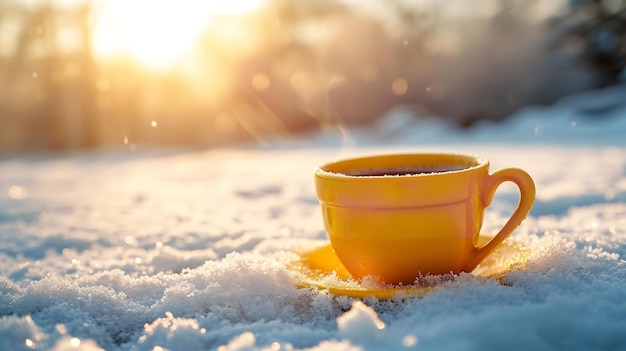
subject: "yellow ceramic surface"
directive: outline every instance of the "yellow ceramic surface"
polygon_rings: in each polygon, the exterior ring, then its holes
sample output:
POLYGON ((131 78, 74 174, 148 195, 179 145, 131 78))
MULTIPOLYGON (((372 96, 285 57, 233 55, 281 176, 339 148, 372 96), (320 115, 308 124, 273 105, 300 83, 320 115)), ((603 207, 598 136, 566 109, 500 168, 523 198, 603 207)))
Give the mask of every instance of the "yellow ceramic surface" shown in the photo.
POLYGON ((357 279, 370 275, 379 277, 391 284, 411 284, 419 275, 470 272, 521 223, 531 209, 535 194, 534 184, 528 173, 516 168, 503 169, 490 175, 488 161, 475 156, 451 154, 393 154, 350 159, 326 164, 314 170, 317 195, 320 201, 325 227, 334 251, 347 271, 357 279), (518 185, 521 195, 517 208, 502 229, 486 245, 478 245, 479 232, 482 224, 484 209, 489 205, 498 186, 506 180, 518 185), (382 174, 390 170, 400 170, 409 174, 388 176, 380 175, 367 176, 363 174, 382 174), (415 174, 418 170, 426 173, 415 174))

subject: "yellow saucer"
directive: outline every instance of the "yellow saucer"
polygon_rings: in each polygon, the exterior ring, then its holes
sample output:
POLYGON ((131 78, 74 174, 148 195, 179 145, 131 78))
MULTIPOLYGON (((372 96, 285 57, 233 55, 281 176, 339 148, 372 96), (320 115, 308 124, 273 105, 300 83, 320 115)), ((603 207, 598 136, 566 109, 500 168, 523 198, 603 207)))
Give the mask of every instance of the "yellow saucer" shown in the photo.
MULTIPOLYGON (((292 262, 290 267, 300 288, 315 288, 328 291, 332 294, 361 298, 372 296, 381 299, 385 299, 402 296, 415 297, 421 296, 436 288, 436 283, 415 284, 406 286, 384 286, 374 281, 358 281, 354 279, 341 263, 330 244, 327 244, 314 249, 297 253, 300 258, 292 262)), ((519 245, 505 241, 472 272, 474 276, 496 280, 501 282, 506 273, 516 267, 523 267, 526 263, 530 250, 519 245)), ((482 245, 490 240, 492 236, 480 235, 478 246, 482 245)), ((454 276, 440 278, 441 282, 453 280, 454 276)))

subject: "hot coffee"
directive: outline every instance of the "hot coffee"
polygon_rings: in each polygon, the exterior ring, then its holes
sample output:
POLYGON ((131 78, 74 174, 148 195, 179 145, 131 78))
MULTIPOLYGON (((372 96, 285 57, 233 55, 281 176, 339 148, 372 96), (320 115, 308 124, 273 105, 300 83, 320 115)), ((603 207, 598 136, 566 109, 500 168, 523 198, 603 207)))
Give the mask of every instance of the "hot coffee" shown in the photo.
POLYGON ((440 165, 442 166, 424 167, 409 167, 387 168, 381 168, 361 169, 351 170, 342 173, 348 176, 359 177, 376 177, 399 176, 410 176, 424 174, 444 173, 447 172, 459 171, 467 168, 467 166, 461 165, 440 165))

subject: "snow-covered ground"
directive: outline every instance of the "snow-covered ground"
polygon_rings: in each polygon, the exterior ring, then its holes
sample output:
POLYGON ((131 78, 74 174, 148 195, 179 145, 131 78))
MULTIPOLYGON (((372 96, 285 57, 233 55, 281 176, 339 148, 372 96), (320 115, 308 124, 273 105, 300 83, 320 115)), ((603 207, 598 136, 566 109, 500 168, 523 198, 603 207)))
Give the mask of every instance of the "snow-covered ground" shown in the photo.
MULTIPOLYGON (((293 144, 206 151, 144 151, 13 157, 0 158, 0 350, 201 350, 411 350, 626 350, 626 87, 575 96, 551 107, 526 109, 504 124, 482 124, 468 133, 452 130, 433 120, 409 121, 399 109, 371 128, 309 135, 293 144), (299 288, 289 267, 297 251, 327 243, 313 186, 312 171, 316 164, 347 156, 398 151, 438 150, 478 154, 490 160, 492 170, 511 166, 525 168, 537 182, 537 200, 529 217, 484 265, 510 260, 513 247, 527 253, 527 260, 513 267, 501 282, 468 274, 445 280, 426 295, 385 300, 349 298, 314 289, 299 288)), ((518 198, 514 186, 503 186, 486 215, 483 233, 494 233, 512 210, 518 198)))

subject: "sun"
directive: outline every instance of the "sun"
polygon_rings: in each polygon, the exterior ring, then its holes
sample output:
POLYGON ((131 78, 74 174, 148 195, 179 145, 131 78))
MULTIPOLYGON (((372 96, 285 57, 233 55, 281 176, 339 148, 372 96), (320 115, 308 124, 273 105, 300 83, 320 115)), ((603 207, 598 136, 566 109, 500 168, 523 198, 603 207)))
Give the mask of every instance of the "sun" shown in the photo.
POLYGON ((94 51, 99 57, 107 58, 124 55, 129 57, 148 67, 156 69, 168 67, 172 65, 192 49, 201 34, 210 24, 213 17, 220 14, 242 14, 254 11, 262 5, 263 0, 242 0, 230 1, 208 0, 203 1, 185 0, 110 0, 103 3, 98 3, 94 19, 94 30, 93 37, 94 51))

